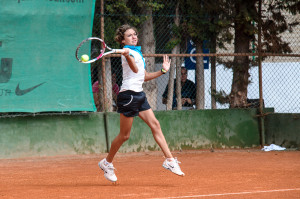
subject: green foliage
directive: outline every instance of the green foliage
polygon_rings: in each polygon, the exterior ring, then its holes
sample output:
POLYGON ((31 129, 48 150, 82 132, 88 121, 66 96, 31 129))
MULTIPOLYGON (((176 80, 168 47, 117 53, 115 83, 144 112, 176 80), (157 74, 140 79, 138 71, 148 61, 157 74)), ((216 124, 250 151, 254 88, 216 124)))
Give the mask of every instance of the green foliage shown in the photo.
MULTIPOLYGON (((147 16, 141 13, 143 9, 151 9, 154 11, 158 11, 164 8, 163 1, 159 0, 154 1, 154 0, 147 1, 133 0, 105 0, 104 9, 104 13, 100 13, 100 2, 101 1, 97 0, 96 6, 95 19, 96 23, 99 23, 101 15, 104 15, 105 19, 105 40, 111 47, 116 48, 121 47, 114 40, 115 31, 120 25, 125 24, 129 24, 138 28, 139 29, 140 25, 149 18, 153 16, 147 16)), ((93 35, 100 36, 100 27, 94 25, 94 30, 93 35)))
POLYGON ((137 3, 138 7, 143 8, 151 8, 154 13, 154 11, 158 11, 163 8, 164 8, 164 6, 163 1, 157 1, 150 0, 146 1, 138 1, 137 3))
POLYGON ((210 1, 204 0, 180 0, 181 8, 182 15, 184 15, 181 26, 185 27, 184 28, 182 34, 186 35, 186 37, 190 38, 195 42, 199 42, 208 41, 209 47, 214 53, 217 45, 220 48, 225 48, 225 43, 230 43, 233 38, 233 35, 230 29, 232 27, 232 23, 230 15, 230 8, 231 4, 227 1, 221 0, 210 1))
POLYGON ((174 24, 172 26, 172 33, 171 31, 172 38, 167 42, 166 47, 167 49, 171 50, 176 46, 182 42, 182 37, 181 33, 182 31, 180 27, 181 26, 178 26, 174 24))
MULTIPOLYGON (((225 43, 231 43, 234 38, 233 30, 237 25, 243 27, 244 34, 248 35, 252 43, 257 43, 255 35, 258 33, 257 25, 259 20, 258 5, 259 0, 217 0, 213 1, 203 0, 180 0, 174 1, 152 0, 147 1, 137 0, 105 0, 105 9, 104 13, 100 13, 100 0, 97 0, 95 16, 95 22, 99 22, 102 15, 105 15, 105 36, 111 45, 115 43, 113 39, 114 32, 120 24, 128 23, 139 28, 142 23, 149 17, 142 13, 146 9, 151 9, 154 15, 154 28, 161 27, 163 22, 159 20, 159 16, 169 13, 174 15, 176 2, 180 2, 180 15, 181 21, 179 27, 175 27, 173 21, 169 20, 170 23, 169 28, 165 23, 164 28, 169 29, 170 39, 165 46, 170 49, 180 43, 184 42, 188 37, 195 41, 210 41, 217 40, 216 45, 220 48, 225 48, 225 43)), ((291 51, 288 44, 282 40, 280 34, 286 31, 292 31, 295 26, 300 22, 294 21, 287 23, 283 13, 288 12, 294 14, 300 13, 300 0, 272 0, 274 1, 263 0, 263 18, 262 22, 263 38, 265 38, 263 45, 263 52, 290 53, 291 51)), ((99 36, 100 27, 93 26, 99 31, 94 30, 95 35, 99 36)), ((216 48, 216 46, 210 46, 210 48, 216 48)))
POLYGON ((229 102, 229 95, 227 94, 226 93, 224 90, 220 90, 220 91, 213 90, 213 91, 214 92, 210 93, 213 98, 215 98, 216 102, 217 102, 221 104, 228 104, 229 102))
MULTIPOLYGON (((196 43, 202 43, 207 40, 211 51, 216 53, 216 49, 226 49, 226 44, 230 44, 234 42, 235 46, 234 53, 240 53, 257 52, 258 40, 258 25, 261 21, 262 31, 262 52, 275 53, 291 53, 290 44, 282 39, 282 33, 288 31, 292 32, 294 27, 298 25, 300 21, 287 21, 285 13, 297 14, 300 13, 300 0, 261 0, 263 4, 262 15, 260 19, 259 7, 259 0, 216 0, 212 1, 204 0, 171 0, 167 1, 159 0, 150 0, 146 1, 138 0, 105 0, 105 9, 104 13, 100 13, 99 4, 100 0, 97 0, 95 16, 95 21, 93 35, 100 36, 100 26, 96 26, 97 22, 99 23, 101 16, 105 15, 105 39, 108 44, 115 48, 119 48, 118 44, 114 41, 115 30, 122 24, 128 23, 139 28, 149 17, 153 18, 156 43, 164 46, 164 52, 169 52, 179 43, 182 47, 188 39, 192 39, 196 43), (180 3, 180 26, 174 25, 176 3, 180 3), (151 17, 144 13, 150 9, 153 14, 151 17), (163 29, 165 33, 161 35, 160 29, 163 29), (163 21, 162 16, 165 16, 163 21)), ((251 61, 247 56, 246 59, 231 59, 223 60, 220 58, 216 61, 235 72, 242 72, 247 73, 250 67, 258 65, 256 59, 251 61), (236 64, 238 61, 243 63, 236 64)), ((226 101, 226 94, 220 91, 215 93, 217 99, 224 102, 226 101)), ((234 84, 240 81, 235 81, 234 84)))
POLYGON ((170 50, 171 50, 176 46, 181 43, 181 40, 176 38, 172 38, 174 39, 170 39, 166 45, 166 48, 170 50))
POLYGON ((267 2, 266 7, 268 8, 261 14, 263 15, 262 24, 262 32, 264 39, 262 48, 263 52, 278 53, 290 53, 292 52, 288 42, 283 41, 281 37, 281 33, 288 31, 292 32, 293 28, 294 27, 299 24, 299 21, 293 21, 289 24, 284 13, 290 13, 294 14, 300 13, 300 2, 297 0, 277 0, 272 2, 267 2), (263 17, 267 15, 269 17, 263 17))

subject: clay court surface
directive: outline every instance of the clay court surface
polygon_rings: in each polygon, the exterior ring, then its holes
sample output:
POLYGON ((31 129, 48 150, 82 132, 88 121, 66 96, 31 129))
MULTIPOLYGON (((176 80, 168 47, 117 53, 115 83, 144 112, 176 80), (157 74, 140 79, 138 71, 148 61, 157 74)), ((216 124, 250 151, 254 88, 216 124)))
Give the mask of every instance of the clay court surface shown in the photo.
POLYGON ((90 199, 111 198, 209 198, 217 199, 258 198, 268 199, 273 198, 300 198, 300 151, 264 152, 258 149, 249 150, 216 150, 212 152, 208 150, 172 152, 182 163, 181 166, 186 175, 185 177, 176 176, 162 167, 163 157, 161 152, 150 152, 117 154, 114 164, 117 170, 118 184, 114 185, 105 179, 97 164, 100 159, 104 158, 106 154, 81 155, 18 159, 10 159, 0 160, 0 198, 27 198, 31 199, 56 198, 86 198, 90 199))

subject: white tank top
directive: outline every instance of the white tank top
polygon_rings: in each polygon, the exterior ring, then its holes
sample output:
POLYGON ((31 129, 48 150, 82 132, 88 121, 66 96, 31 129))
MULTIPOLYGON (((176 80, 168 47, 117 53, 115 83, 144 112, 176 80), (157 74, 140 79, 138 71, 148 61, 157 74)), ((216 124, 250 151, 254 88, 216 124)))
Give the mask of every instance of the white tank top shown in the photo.
POLYGON ((131 91, 139 92, 143 91, 142 85, 144 81, 145 75, 145 62, 141 52, 139 46, 124 46, 124 48, 130 48, 129 52, 130 56, 134 57, 135 63, 138 69, 138 73, 134 73, 129 66, 129 65, 125 57, 122 54, 121 58, 123 70, 123 78, 122 85, 120 91, 121 92, 128 90, 133 90, 131 91))

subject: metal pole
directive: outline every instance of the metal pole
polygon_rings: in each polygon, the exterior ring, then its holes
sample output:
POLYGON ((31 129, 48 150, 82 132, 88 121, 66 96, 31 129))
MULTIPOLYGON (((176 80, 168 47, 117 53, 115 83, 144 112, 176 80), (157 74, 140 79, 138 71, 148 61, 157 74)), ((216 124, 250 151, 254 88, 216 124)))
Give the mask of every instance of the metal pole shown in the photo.
MULTIPOLYGON (((109 138, 108 127, 107 110, 107 99, 106 84, 105 59, 101 59, 102 73, 102 77, 103 95, 103 108, 102 106, 104 113, 104 126, 106 141, 107 152, 109 152, 110 147, 109 144, 109 138)), ((100 36, 104 41, 104 0, 101 0, 101 10, 100 8, 101 16, 101 29, 100 36)))
POLYGON ((259 74, 259 100, 260 104, 259 109, 260 121, 261 145, 264 146, 265 142, 265 135, 264 122, 264 118, 263 101, 263 97, 262 78, 262 64, 261 45, 261 27, 262 13, 261 15, 262 9, 262 0, 259 0, 259 7, 258 14, 259 12, 258 27, 258 56, 259 74))
MULTIPOLYGON (((105 59, 101 59, 102 75, 102 79, 103 95, 103 111, 107 110, 106 109, 107 102, 106 99, 106 83, 105 78, 106 80, 105 71, 105 59)), ((100 29, 101 29, 100 35, 101 39, 105 40, 104 35, 104 0, 101 0, 101 10, 100 8, 101 12, 101 25, 100 29)))

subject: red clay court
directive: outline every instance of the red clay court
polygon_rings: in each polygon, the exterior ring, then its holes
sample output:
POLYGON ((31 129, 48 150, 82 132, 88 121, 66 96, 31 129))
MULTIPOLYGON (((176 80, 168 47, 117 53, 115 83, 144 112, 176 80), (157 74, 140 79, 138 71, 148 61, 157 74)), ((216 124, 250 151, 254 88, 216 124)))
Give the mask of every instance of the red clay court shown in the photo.
POLYGON ((208 150, 173 152, 174 156, 180 161, 182 170, 186 173, 185 177, 176 176, 162 167, 163 159, 162 152, 118 153, 114 162, 118 179, 118 184, 114 185, 105 179, 102 172, 98 167, 98 161, 107 154, 82 155, 0 160, 0 198, 22 198, 26 199, 57 198, 86 198, 90 199, 109 198, 146 198, 150 199, 157 198, 165 199, 172 198, 203 198, 222 199, 249 198, 253 199, 288 198, 300 198, 300 151, 277 151, 265 152, 258 149, 250 149, 248 150, 216 150, 212 152, 208 150))

